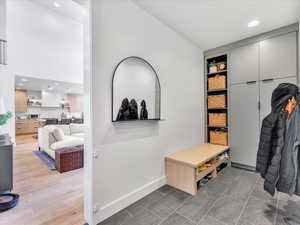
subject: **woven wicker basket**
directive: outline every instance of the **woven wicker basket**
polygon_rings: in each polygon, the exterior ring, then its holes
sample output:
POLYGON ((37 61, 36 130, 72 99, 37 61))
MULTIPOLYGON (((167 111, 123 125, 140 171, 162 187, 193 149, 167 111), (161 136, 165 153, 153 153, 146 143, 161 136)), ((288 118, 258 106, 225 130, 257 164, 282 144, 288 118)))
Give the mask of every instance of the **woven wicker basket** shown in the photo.
POLYGON ((208 124, 209 126, 220 127, 226 127, 227 125, 227 114, 225 113, 209 113, 208 116, 208 122, 209 120, 208 124))
POLYGON ((223 95, 214 95, 208 96, 208 108, 226 108, 226 95, 222 94, 223 95))
POLYGON ((228 144, 228 134, 227 132, 219 131, 211 131, 209 132, 210 136, 210 143, 212 144, 223 145, 227 146, 228 144))
POLYGON ((226 89, 227 85, 226 84, 226 76, 222 75, 216 75, 216 76, 208 78, 208 91, 217 90, 226 89))
POLYGON ((219 71, 223 71, 227 69, 227 63, 224 61, 222 62, 217 63, 217 70, 219 71))

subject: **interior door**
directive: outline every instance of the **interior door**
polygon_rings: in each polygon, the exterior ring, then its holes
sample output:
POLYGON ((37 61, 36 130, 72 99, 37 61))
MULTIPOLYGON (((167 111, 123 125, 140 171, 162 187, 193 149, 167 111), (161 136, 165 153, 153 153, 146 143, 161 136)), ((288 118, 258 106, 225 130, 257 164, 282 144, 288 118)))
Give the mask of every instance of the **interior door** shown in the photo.
POLYGON ((251 81, 255 81, 259 80, 259 43, 249 45, 245 46, 232 50, 233 51, 229 54, 230 60, 229 59, 230 64, 229 66, 230 74, 230 83, 233 84, 251 81))
POLYGON ((262 41, 261 44, 261 80, 268 79, 273 79, 280 78, 297 76, 297 33, 293 32, 284 35, 262 41))
POLYGON ((258 82, 247 82, 249 83, 236 84, 231 86, 230 95, 230 110, 229 119, 230 121, 229 125, 231 153, 232 158, 232 162, 254 167, 256 166, 256 158, 258 146, 259 134, 259 111, 258 107, 259 99, 259 89, 258 82))
POLYGON ((290 83, 297 84, 297 80, 296 77, 291 77, 293 78, 274 79, 265 80, 260 82, 260 126, 262 122, 262 121, 265 117, 267 115, 271 112, 271 98, 273 90, 281 83, 290 83))

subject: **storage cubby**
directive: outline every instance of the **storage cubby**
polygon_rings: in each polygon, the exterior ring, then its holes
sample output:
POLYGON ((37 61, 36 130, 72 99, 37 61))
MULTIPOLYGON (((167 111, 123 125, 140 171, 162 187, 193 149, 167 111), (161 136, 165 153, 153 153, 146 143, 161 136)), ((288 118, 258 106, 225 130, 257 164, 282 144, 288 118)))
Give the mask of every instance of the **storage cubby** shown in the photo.
POLYGON ((207 136, 207 143, 228 145, 228 87, 227 64, 227 54, 222 55, 213 57, 206 59, 206 108, 207 116, 206 114, 207 124, 206 128, 207 136), (218 138, 217 134, 218 136, 223 139, 217 142, 218 138), (213 139, 210 135, 214 135, 213 139), (217 119, 219 121, 213 121, 217 119), (225 136, 226 140, 223 140, 225 136))

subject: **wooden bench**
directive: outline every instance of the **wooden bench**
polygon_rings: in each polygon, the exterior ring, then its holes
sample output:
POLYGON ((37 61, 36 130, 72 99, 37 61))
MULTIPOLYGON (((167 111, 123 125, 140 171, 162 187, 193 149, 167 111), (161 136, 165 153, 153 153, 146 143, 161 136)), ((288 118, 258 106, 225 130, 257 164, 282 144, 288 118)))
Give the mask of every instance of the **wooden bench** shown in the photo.
POLYGON ((197 190, 197 182, 203 178, 207 175, 211 173, 213 177, 217 177, 217 168, 229 158, 217 159, 217 156, 229 150, 228 146, 215 145, 206 143, 191 148, 184 151, 173 154, 165 158, 165 167, 167 184, 171 186, 196 196, 197 190), (211 166, 206 169, 202 171, 198 170, 199 166, 211 161, 211 166))

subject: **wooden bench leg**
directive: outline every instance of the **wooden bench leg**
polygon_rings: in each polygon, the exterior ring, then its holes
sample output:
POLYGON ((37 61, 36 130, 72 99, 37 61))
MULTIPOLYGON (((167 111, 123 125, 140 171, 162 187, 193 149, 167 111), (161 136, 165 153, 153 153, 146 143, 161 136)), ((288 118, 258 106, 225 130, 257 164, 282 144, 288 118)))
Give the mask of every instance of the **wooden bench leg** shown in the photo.
POLYGON ((195 168, 190 167, 174 162, 166 160, 165 167, 166 165, 166 180, 167 184, 171 186, 191 194, 192 195, 196 195, 197 193, 197 184, 196 179, 195 168))
POLYGON ((217 169, 214 169, 211 174, 213 178, 217 177, 217 169))

